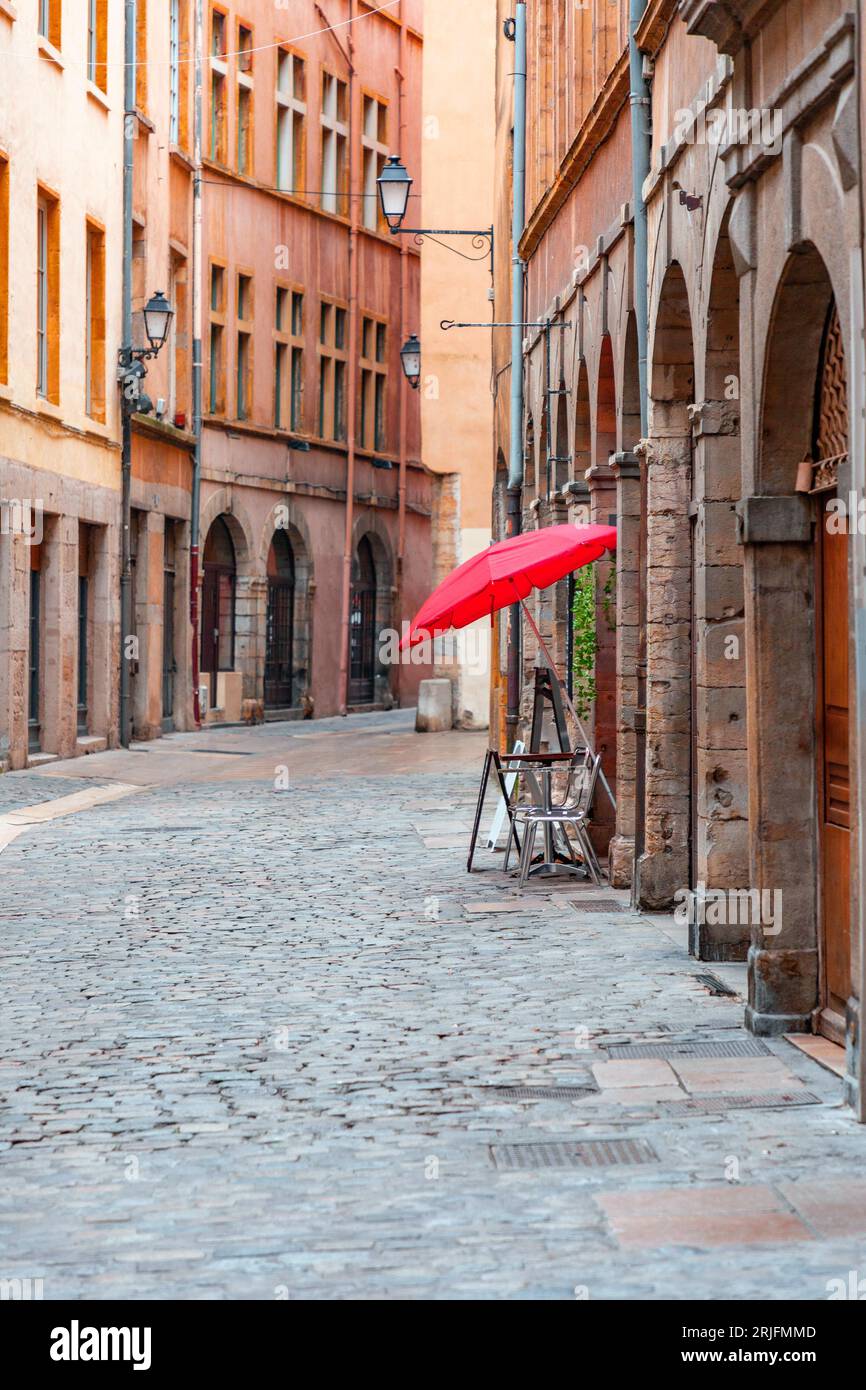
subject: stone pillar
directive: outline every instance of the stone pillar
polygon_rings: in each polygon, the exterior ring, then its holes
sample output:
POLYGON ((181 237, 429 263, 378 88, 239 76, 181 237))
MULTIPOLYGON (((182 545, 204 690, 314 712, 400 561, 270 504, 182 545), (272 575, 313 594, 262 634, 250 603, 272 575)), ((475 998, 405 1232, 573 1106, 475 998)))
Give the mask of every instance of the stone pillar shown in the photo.
POLYGON ((243 674, 243 699, 263 700, 264 695, 264 675, 266 648, 267 599, 267 578, 263 576, 238 574, 236 582, 235 611, 235 650, 234 669, 243 674))
POLYGON ((11 770, 21 769, 27 766, 28 749, 29 611, 31 543, 24 531, 10 526, 0 537, 0 766, 5 762, 11 770))
MULTIPOLYGON (((437 585, 462 562, 460 520, 461 512, 460 473, 442 474, 434 479, 431 526, 433 573, 433 588, 437 585)), ((455 660, 456 644, 453 634, 447 634, 433 641, 433 679, 445 679, 451 682, 451 698, 452 724, 458 723, 462 707, 462 696, 459 663, 455 660)))
POLYGON ((77 738, 77 678, 78 546, 79 521, 77 517, 63 515, 46 518, 42 562, 43 636, 42 691, 42 750, 66 758, 75 756, 77 738))
MULTIPOLYGON (((739 403, 707 401, 690 411, 695 437, 695 495, 698 499, 694 542, 697 804, 696 883, 721 890, 749 887, 748 816, 748 776, 746 744, 746 666, 742 550, 738 542, 736 508, 741 486, 739 403)), ((735 922, 724 925, 697 922, 693 928, 692 953, 702 960, 746 960, 749 942, 749 926, 735 922)))
POLYGON ((609 845, 609 870, 612 887, 625 888, 631 885, 634 853, 636 774, 636 720, 638 697, 637 666, 639 650, 640 518, 641 493, 639 460, 635 453, 623 452, 611 457, 611 471, 616 481, 616 507, 618 522, 616 605, 616 681, 617 803, 616 832, 609 845))
MULTIPOLYGON (((571 615, 569 609, 569 582, 567 578, 560 581, 549 590, 551 635, 549 647, 556 668, 563 681, 567 681, 568 674, 569 628, 571 621, 571 615)), ((568 508, 566 495, 562 493, 553 493, 546 509, 545 525, 556 526, 568 523, 568 508)))
POLYGON ((175 522, 175 662, 176 666, 175 681, 174 725, 176 732, 195 728, 193 716, 192 661, 192 636, 189 618, 190 608, 190 528, 188 522, 175 522))
POLYGON ((135 632, 138 638, 138 662, 133 699, 133 720, 134 736, 140 740, 160 737, 162 729, 162 700, 163 570, 165 517, 157 511, 140 511, 139 518, 135 592, 136 600, 135 632))
MULTIPOLYGON (((615 609, 612 596, 606 595, 606 588, 613 575, 614 560, 605 558, 595 564, 595 598, 596 634, 594 734, 594 751, 602 753, 602 767, 613 795, 617 797, 617 755, 616 655, 615 609)), ((592 524, 605 525, 616 524, 617 506, 617 479, 610 462, 594 464, 585 474, 590 493, 590 519, 592 524)), ((596 795, 592 817, 593 825, 593 841, 599 854, 606 854, 616 828, 615 812, 604 790, 600 787, 596 795)))
POLYGON ((120 564, 117 528, 105 526, 92 526, 91 531, 90 578, 90 629, 89 633, 91 690, 89 704, 91 730, 94 735, 105 738, 109 747, 118 746, 119 686, 118 655, 120 641, 119 582, 120 564))
POLYGON ((647 909, 666 909, 672 905, 676 891, 689 887, 691 812, 691 544, 689 509, 691 494, 692 443, 683 403, 652 401, 651 434, 647 442, 647 729, 645 819, 645 851, 638 864, 638 902, 647 909))
POLYGON ((814 691, 815 641, 813 523, 809 500, 797 496, 745 497, 737 506, 745 558, 745 600, 748 683, 750 876, 752 889, 783 892, 781 920, 768 930, 753 925, 749 955, 749 999, 745 1019, 753 1032, 766 1035, 811 1030, 811 1015, 818 1002, 817 902, 816 769, 814 691))

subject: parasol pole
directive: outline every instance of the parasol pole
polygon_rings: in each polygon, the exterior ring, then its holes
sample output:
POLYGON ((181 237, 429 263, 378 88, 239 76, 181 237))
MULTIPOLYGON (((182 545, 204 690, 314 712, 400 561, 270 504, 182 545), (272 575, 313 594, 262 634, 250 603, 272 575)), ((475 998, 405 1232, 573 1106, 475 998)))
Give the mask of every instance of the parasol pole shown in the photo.
MULTIPOLYGON (((552 660, 546 644, 526 604, 525 600, 521 598, 520 602, 526 617, 533 631, 550 672, 560 686, 565 702, 575 721, 583 740, 594 755, 595 751, 589 741, 587 733, 568 693, 567 686, 561 679, 552 660)), ((599 766, 599 779, 610 801, 612 807, 616 812, 616 802, 601 766, 599 766)))

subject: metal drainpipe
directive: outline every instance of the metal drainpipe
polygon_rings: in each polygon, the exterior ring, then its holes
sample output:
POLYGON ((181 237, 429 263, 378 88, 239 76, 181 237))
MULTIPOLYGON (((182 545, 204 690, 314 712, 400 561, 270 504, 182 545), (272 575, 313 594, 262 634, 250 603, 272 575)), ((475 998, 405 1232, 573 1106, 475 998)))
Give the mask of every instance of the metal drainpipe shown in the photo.
POLYGON ((199 556, 200 538, 200 495, 202 439, 203 244, 203 185, 202 166, 203 144, 203 0, 195 0, 194 67, 194 171, 193 194, 192 298, 193 336, 192 380, 194 448, 190 506, 190 586, 191 662, 194 722, 198 727, 201 722, 199 687, 199 556))
MULTIPOLYGON (((403 613, 408 438, 409 386, 401 371, 399 402, 399 467, 398 490, 398 542, 396 588, 396 616, 399 624, 403 613)), ((404 0, 401 0, 399 13, 400 29, 398 82, 398 149, 402 159, 404 155, 404 132, 406 128, 406 77, 407 41, 405 7, 404 0)), ((406 307, 408 300, 408 249, 405 238, 400 238, 400 346, 406 341, 408 334, 406 307)), ((401 688, 402 664, 398 662, 393 672, 394 695, 397 706, 401 706, 401 688)))
MULTIPOLYGON (((523 375, 523 338, 525 267, 518 250, 525 224, 527 48, 526 0, 517 0, 514 18, 513 206, 512 213, 512 324, 510 409, 510 446, 506 529, 509 536, 520 534, 522 514, 524 382, 523 375)), ((508 629, 506 735, 508 749, 513 746, 519 720, 520 686, 521 613, 519 604, 510 608, 508 629)))
MULTIPOLYGON (((644 76, 642 54, 636 42, 636 32, 645 11, 645 0, 630 0, 629 31, 630 93, 633 182, 634 242, 634 290, 638 348, 639 380, 642 438, 646 438, 648 431, 648 241, 647 210, 642 189, 651 167, 651 105, 648 84, 644 76)), ((640 540, 639 571, 639 644, 637 666, 637 707, 635 717, 636 750, 634 866, 632 876, 632 901, 636 905, 639 898, 638 863, 645 846, 646 726, 647 685, 647 602, 645 573, 647 548, 646 469, 645 464, 641 470, 640 540)))
MULTIPOLYGON (((122 349, 124 360, 130 362, 133 345, 132 315, 133 195, 136 61, 137 0, 125 0, 124 133, 123 158, 123 273, 122 296, 122 349)), ((128 748, 131 740, 131 684, 129 639, 132 635, 131 571, 131 489, 132 453, 131 406, 121 395, 122 430, 121 469, 121 545, 120 614, 121 619, 119 732, 121 745, 128 748)))
POLYGON ((358 0, 351 0, 347 43, 349 58, 349 278, 349 337, 348 370, 346 506, 341 609, 341 646, 339 676, 339 713, 346 716, 349 702, 349 658, 352 546, 354 501, 355 441, 358 352, 357 318, 358 312, 358 287, 357 162, 355 148, 355 107, 354 24, 358 11, 358 0))

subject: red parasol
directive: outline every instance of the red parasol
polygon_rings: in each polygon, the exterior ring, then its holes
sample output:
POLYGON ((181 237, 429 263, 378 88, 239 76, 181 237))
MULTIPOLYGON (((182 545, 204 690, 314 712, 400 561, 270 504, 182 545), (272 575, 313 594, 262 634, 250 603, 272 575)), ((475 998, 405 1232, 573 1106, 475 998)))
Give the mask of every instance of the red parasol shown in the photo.
POLYGON ((564 524, 517 535, 492 545, 461 565, 444 580, 423 604, 400 646, 406 648, 452 628, 460 628, 526 598, 533 588, 545 588, 574 571, 600 558, 605 551, 616 549, 617 532, 614 526, 564 524))

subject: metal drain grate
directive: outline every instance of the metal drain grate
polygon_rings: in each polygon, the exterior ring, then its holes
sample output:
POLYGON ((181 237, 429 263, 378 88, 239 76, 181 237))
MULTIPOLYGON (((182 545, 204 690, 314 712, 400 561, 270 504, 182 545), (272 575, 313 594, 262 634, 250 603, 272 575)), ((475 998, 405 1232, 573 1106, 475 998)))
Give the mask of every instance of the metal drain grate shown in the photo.
POLYGON ((187 748, 178 750, 186 753, 226 756, 245 757, 255 756, 253 752, 249 751, 222 749, 194 748, 187 748))
POLYGON ((767 1109, 822 1104, 820 1098, 806 1091, 798 1091, 790 1093, 763 1093, 744 1095, 720 1095, 663 1102, 659 1108, 662 1114, 669 1116, 683 1116, 693 1114, 716 1114, 735 1109, 767 1109))
POLYGON ((585 898, 583 899, 570 900, 570 904, 578 911, 621 913, 632 910, 615 900, 611 900, 596 898, 585 898))
POLYGON ((737 991, 724 984, 719 978, 710 973, 694 975, 695 981, 708 991, 712 996, 738 998, 737 991))
POLYGON ((659 1161, 659 1157, 648 1141, 641 1139, 613 1139, 603 1140, 509 1144, 491 1146, 491 1155, 496 1168, 504 1171, 558 1168, 598 1168, 614 1166, 644 1164, 659 1161))
POLYGON ((560 1101, 572 1101, 584 1099, 589 1096, 597 1094, 597 1088, 590 1086, 572 1085, 554 1085, 548 1086, 516 1085, 514 1086, 497 1086, 484 1088, 485 1093, 496 1099, 507 1101, 549 1100, 560 1101))
POLYGON ((640 1060, 656 1058, 668 1060, 678 1058, 706 1058, 710 1059, 752 1057, 772 1055, 767 1047, 758 1038, 726 1041, 694 1041, 612 1045, 606 1049, 611 1059, 623 1060, 627 1059, 640 1060))

